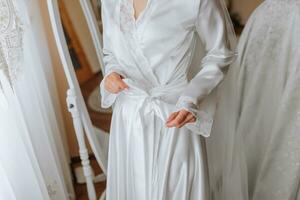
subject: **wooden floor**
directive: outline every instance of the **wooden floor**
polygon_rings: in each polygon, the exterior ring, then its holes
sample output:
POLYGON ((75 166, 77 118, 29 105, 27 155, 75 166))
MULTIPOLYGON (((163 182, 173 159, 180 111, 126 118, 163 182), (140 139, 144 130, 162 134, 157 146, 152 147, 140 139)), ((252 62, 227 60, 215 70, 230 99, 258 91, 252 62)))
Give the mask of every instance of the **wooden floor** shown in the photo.
MULTIPOLYGON (((76 195, 76 199, 79 200, 89 200, 88 198, 86 185, 85 184, 81 184, 75 183, 74 186, 75 191, 76 195)), ((104 182, 100 183, 95 184, 96 191, 97 195, 98 200, 105 189, 106 187, 106 183, 104 182)), ((95 159, 91 159, 91 165, 94 170, 95 174, 97 174, 101 173, 101 170, 98 165, 95 159)), ((81 163, 77 163, 72 166, 74 167, 81 165, 79 164, 81 163)))
MULTIPOLYGON (((109 132, 110 125, 111 119, 111 114, 105 114, 93 111, 87 106, 88 110, 89 113, 93 124, 99 128, 109 132)), ((101 75, 98 74, 85 83, 81 85, 81 90, 86 103, 89 96, 100 83, 101 79, 101 75)), ((79 200, 88 200, 87 190, 85 184, 82 184, 74 183, 74 187, 76 195, 76 199, 79 200)), ((103 191, 105 190, 106 184, 104 181, 103 183, 100 183, 94 185, 96 186, 97 198, 99 199, 103 191)), ((96 161, 95 158, 91 158, 91 165, 95 173, 96 174, 102 173, 101 172, 101 170, 96 161)), ((72 166, 73 169, 81 164, 79 159, 78 162, 73 163, 72 166)))
MULTIPOLYGON (((74 183, 74 187, 76 195, 76 199, 79 200, 89 200, 87 193, 87 189, 85 184, 82 184, 74 183)), ((106 183, 105 182, 101 182, 103 183, 99 183, 95 184, 97 195, 98 200, 105 189, 106 185, 106 183)), ((98 165, 95 159, 92 159, 91 161, 91 165, 93 168, 96 174, 100 173, 101 171, 101 170, 98 165)), ((77 164, 80 165, 80 163, 77 164)))
MULTIPOLYGON (((105 131, 109 132, 110 125, 111 119, 111 114, 108 114, 96 112, 92 110, 87 106, 91 119, 93 124, 101 129, 105 130, 105 131)), ((89 96, 100 83, 101 79, 102 79, 101 76, 102 75, 96 74, 90 80, 85 83, 81 85, 81 89, 83 96, 86 102, 89 96)))

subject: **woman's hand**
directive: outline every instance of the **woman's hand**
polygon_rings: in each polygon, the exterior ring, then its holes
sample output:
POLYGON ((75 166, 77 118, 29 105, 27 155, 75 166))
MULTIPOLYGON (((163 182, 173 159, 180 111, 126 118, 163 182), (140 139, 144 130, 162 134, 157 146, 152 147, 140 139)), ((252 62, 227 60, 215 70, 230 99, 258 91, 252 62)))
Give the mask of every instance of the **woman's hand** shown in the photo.
POLYGON ((176 112, 172 113, 167 120, 166 125, 168 128, 177 127, 175 128, 180 128, 184 126, 184 125, 188 123, 192 123, 196 121, 196 120, 195 116, 191 113, 183 109, 183 110, 176 112))
POLYGON ((115 72, 110 73, 105 79, 105 88, 107 91, 111 93, 116 94, 124 90, 124 89, 128 89, 128 85, 122 80, 124 78, 121 75, 115 72))

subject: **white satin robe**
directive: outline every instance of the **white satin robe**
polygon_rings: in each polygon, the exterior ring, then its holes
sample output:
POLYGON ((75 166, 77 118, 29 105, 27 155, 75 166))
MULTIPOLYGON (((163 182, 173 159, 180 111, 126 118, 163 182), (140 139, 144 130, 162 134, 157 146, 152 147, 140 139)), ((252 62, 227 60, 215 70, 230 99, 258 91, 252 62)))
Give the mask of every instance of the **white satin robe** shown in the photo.
POLYGON ((209 109, 198 107, 198 103, 203 101, 219 83, 223 78, 223 68, 232 62, 235 56, 228 36, 224 13, 219 2, 212 0, 171 0, 148 0, 147 6, 139 18, 135 21, 132 0, 102 0, 102 16, 104 27, 104 51, 105 75, 116 72, 122 75, 129 86, 129 91, 123 91, 118 94, 112 94, 105 90, 103 80, 101 84, 102 106, 106 108, 113 105, 114 109, 110 134, 109 158, 107 184, 107 200, 204 200, 208 199, 206 179, 205 158, 200 134, 208 138, 212 124, 213 114, 209 109), (191 123, 180 129, 165 127, 166 119, 171 113, 181 109, 185 109, 193 113, 197 119, 196 123, 191 123), (207 55, 202 59, 201 70, 190 82, 188 76, 195 50, 195 45, 198 35, 205 47, 201 51, 207 55))

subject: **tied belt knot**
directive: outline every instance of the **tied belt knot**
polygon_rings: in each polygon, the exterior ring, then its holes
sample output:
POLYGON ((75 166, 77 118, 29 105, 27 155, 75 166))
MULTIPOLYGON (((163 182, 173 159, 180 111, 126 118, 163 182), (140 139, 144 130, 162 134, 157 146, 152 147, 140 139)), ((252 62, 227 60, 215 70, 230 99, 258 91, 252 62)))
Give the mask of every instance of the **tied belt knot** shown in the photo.
POLYGON ((168 117, 175 109, 175 105, 165 101, 166 97, 175 96, 186 86, 186 82, 183 82, 158 86, 153 88, 147 89, 147 87, 141 84, 136 83, 129 79, 124 79, 124 81, 129 87, 128 91, 123 91, 125 98, 134 99, 137 103, 139 113, 141 118, 151 113, 153 113, 157 116, 164 122, 168 117))

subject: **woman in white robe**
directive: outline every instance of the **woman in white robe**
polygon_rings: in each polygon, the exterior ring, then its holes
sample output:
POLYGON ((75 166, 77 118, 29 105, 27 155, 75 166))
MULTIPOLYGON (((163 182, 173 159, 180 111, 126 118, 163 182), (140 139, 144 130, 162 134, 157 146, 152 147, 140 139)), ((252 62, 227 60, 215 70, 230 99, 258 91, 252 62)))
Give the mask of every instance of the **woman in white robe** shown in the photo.
POLYGON ((105 77, 101 83, 102 107, 114 106, 110 135, 109 157, 107 183, 107 200, 208 200, 206 171, 201 140, 201 136, 209 137, 212 124, 213 112, 207 108, 215 106, 214 98, 203 106, 198 107, 199 103, 204 102, 207 97, 223 78, 223 70, 232 62, 235 57, 234 47, 235 39, 230 20, 223 4, 218 0, 149 0, 143 12, 135 19, 135 12, 132 0, 102 0, 102 17, 104 28, 104 49, 105 77), (166 126, 167 120, 171 114, 184 110, 192 113, 197 120, 180 128, 166 126), (128 88, 116 94, 108 91, 105 82, 107 77, 114 72, 121 75, 128 88), (195 52, 195 47, 199 36, 204 47, 197 51, 198 57, 205 53, 202 64, 194 67, 202 70, 189 81, 188 76, 191 69, 191 65, 195 52))
POLYGON ((211 188, 214 200, 300 200, 300 194, 300 0, 267 0, 252 14, 241 37, 238 47, 239 55, 237 61, 231 66, 220 90, 221 95, 211 136, 207 141, 211 188))

